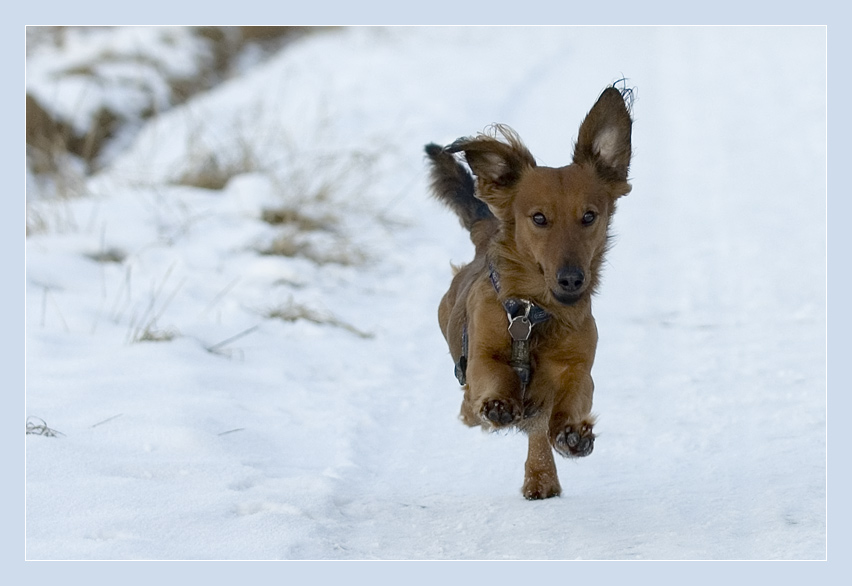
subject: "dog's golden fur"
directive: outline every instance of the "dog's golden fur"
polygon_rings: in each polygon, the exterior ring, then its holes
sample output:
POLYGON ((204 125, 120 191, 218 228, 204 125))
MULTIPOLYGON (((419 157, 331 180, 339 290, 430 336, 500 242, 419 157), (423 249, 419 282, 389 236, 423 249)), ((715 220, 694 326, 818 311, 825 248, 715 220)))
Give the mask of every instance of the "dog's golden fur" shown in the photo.
POLYGON ((460 139, 448 146, 427 145, 435 195, 456 211, 475 245, 474 261, 458 269, 439 307, 439 323, 454 361, 458 362, 463 352, 463 330, 467 331, 466 380, 460 418, 468 425, 495 429, 517 427, 529 435, 529 448, 522 494, 529 499, 547 498, 561 494, 552 449, 566 457, 587 456, 594 446, 592 399, 594 387, 591 375, 598 335, 591 309, 591 297, 598 285, 601 266, 608 244, 608 230, 617 199, 632 189, 627 181, 631 152, 630 92, 607 87, 581 125, 571 164, 558 168, 540 167, 514 131, 498 124, 491 133, 460 139), (530 342, 532 377, 525 389, 510 363, 512 342, 504 302, 510 298, 529 300, 550 313, 550 319, 534 327, 530 342), (462 152, 475 181, 453 154, 462 152), (499 277, 499 292, 491 279, 492 270, 499 277))

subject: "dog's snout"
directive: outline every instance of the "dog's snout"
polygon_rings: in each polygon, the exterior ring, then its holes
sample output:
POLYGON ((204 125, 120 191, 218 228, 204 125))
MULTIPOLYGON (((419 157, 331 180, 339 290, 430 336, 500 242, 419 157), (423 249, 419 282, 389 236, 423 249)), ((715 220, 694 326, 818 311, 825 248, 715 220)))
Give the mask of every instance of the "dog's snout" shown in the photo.
POLYGON ((583 270, 578 267, 568 266, 560 269, 557 273, 557 281, 560 288, 567 293, 574 293, 580 290, 584 284, 585 276, 583 270))

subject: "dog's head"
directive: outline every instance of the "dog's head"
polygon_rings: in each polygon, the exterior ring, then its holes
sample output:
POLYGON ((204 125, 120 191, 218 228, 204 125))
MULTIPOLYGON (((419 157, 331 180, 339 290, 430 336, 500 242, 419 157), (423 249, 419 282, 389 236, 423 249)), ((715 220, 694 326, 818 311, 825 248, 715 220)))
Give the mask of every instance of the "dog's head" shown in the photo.
POLYGON ((514 131, 505 126, 495 125, 493 134, 459 139, 447 148, 452 152, 463 152, 466 160, 477 180, 477 197, 486 203, 501 223, 503 232, 500 238, 501 254, 516 265, 513 269, 519 279, 539 297, 548 295, 561 305, 572 305, 593 292, 597 284, 600 265, 607 247, 608 227, 618 198, 632 190, 627 180, 631 153, 631 116, 621 92, 611 86, 603 92, 581 125, 571 164, 560 168, 540 167, 514 131))

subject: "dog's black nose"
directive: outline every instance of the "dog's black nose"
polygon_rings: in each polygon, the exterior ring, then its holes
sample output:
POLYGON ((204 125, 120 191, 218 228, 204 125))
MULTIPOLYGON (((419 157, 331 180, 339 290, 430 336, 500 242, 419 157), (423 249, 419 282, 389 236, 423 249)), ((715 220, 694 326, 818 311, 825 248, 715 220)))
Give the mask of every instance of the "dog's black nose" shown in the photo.
POLYGON ((557 281, 561 289, 567 293, 574 293, 580 290, 583 285, 585 276, 583 270, 578 267, 562 267, 557 273, 557 281))

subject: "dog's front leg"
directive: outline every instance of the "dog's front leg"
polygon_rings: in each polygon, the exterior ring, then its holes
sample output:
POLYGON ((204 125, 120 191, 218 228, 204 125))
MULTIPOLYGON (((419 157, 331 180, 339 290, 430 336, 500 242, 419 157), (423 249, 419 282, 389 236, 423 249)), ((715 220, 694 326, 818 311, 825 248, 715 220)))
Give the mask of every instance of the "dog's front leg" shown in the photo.
POLYGON ((554 449, 564 457, 585 457, 593 452, 595 436, 593 429, 595 419, 591 412, 594 389, 594 384, 591 374, 597 342, 597 332, 594 320, 591 315, 580 328, 567 337, 562 346, 542 359, 541 369, 546 378, 554 384, 554 401, 549 424, 549 436, 554 449))
POLYGON ((498 428, 511 426, 519 422, 523 414, 520 383, 517 375, 511 367, 501 360, 494 360, 488 352, 476 355, 472 354, 468 363, 468 391, 465 399, 471 412, 477 414, 484 425, 498 428))
POLYGON ((549 428, 550 440, 555 450, 565 457, 582 457, 590 455, 593 451, 595 436, 593 429, 595 418, 591 413, 592 401, 594 386, 591 376, 588 372, 574 372, 567 373, 563 382, 561 397, 555 405, 551 415, 549 428))
POLYGON ((520 379, 510 364, 511 356, 511 339, 507 330, 507 319, 504 310, 491 291, 486 290, 484 294, 477 295, 477 291, 472 292, 472 299, 468 306, 469 326, 469 353, 467 367, 467 388, 462 413, 478 417, 481 423, 487 427, 502 428, 517 424, 523 417, 522 393, 520 379))

